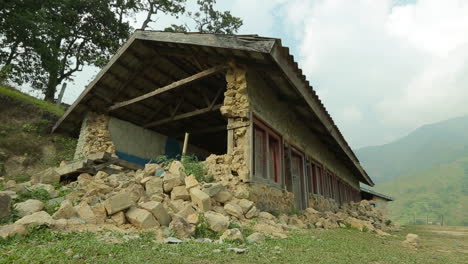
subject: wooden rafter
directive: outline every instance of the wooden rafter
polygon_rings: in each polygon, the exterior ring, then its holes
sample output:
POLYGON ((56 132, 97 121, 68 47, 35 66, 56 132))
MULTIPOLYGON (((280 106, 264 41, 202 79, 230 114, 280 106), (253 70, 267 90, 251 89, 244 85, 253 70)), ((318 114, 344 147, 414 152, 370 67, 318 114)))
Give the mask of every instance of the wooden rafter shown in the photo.
POLYGON ((145 125, 142 127, 148 128, 157 126, 174 121, 188 118, 206 113, 217 110, 221 108, 222 104, 218 104, 212 106, 200 109, 195 110, 190 112, 181 114, 171 117, 152 122, 145 125))
POLYGON ((226 70, 229 67, 226 65, 219 65, 203 71, 183 79, 175 82, 163 87, 157 89, 151 92, 123 102, 116 103, 107 110, 112 111, 125 106, 144 100, 151 97, 177 88, 205 78, 222 71, 226 70))

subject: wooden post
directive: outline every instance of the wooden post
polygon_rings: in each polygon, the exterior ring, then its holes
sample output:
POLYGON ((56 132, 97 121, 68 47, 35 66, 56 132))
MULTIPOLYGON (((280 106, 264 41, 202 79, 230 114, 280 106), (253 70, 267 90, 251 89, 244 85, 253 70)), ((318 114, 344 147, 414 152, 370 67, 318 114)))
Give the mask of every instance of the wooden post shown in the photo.
POLYGON ((184 141, 183 145, 182 154, 182 161, 185 158, 187 150, 188 143, 189 137, 189 133, 185 133, 184 141))
POLYGON ((413 215, 413 222, 415 226, 416 224, 416 219, 414 213, 413 215))
POLYGON ((56 105, 59 106, 61 105, 64 94, 67 84, 68 83, 64 82, 61 89, 57 100, 56 105))
POLYGON ((444 215, 441 215, 441 226, 445 225, 444 224, 444 215))
POLYGON ((426 225, 428 225, 429 221, 429 216, 427 214, 427 218, 426 225))

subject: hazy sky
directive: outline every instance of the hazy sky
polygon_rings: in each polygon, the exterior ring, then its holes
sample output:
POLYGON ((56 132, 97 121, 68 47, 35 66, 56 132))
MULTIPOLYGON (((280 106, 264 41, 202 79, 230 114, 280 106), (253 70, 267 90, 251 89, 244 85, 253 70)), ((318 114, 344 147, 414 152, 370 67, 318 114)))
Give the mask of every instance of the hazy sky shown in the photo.
MULTIPOLYGON (((405 135, 423 124, 439 121, 468 113, 468 0, 422 0, 418 1, 394 0, 218 0, 218 9, 228 10, 244 19, 244 25, 239 33, 260 35, 283 38, 283 44, 290 47, 296 59, 349 143, 354 148, 385 143, 405 135)), ((94 68, 89 67, 76 75, 75 82, 70 84, 65 96, 66 103, 72 103, 98 71, 94 68)), ((162 17, 152 25, 153 29, 161 29, 171 23, 178 22, 171 18, 162 17)), ((137 16, 135 26, 141 24, 142 18, 137 16)))

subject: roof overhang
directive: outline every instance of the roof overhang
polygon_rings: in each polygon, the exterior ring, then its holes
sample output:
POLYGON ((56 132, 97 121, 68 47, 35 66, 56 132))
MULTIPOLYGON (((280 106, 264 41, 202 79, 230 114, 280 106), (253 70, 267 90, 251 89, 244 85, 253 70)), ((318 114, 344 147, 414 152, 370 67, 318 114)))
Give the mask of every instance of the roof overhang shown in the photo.
POLYGON ((374 191, 372 190, 361 187, 360 190, 361 193, 363 193, 378 197, 387 201, 394 201, 394 198, 391 197, 374 191))
MULTIPOLYGON (((259 37, 255 35, 226 35, 191 33, 175 33, 152 31, 136 31, 124 45, 117 52, 56 124, 53 129, 54 132, 77 133, 86 112, 90 110, 98 112, 107 112, 110 106, 118 102, 132 98, 166 85, 169 81, 164 82, 139 90, 132 95, 132 81, 141 82, 146 80, 139 73, 151 67, 156 67, 162 75, 153 78, 165 78, 163 74, 170 74, 181 79, 198 71, 230 61, 234 61, 247 66, 268 76, 273 76, 282 83, 289 85, 289 89, 297 95, 298 111, 319 121, 320 127, 314 128, 323 135, 328 145, 333 146, 333 150, 342 161, 349 167, 362 183, 373 186, 373 182, 362 167, 353 151, 349 146, 315 92, 290 54, 288 48, 282 46, 280 39, 259 37), (156 60, 158 65, 153 65, 156 60)), ((158 104, 155 100, 152 104, 141 105, 135 104, 133 113, 129 109, 116 111, 113 115, 139 125, 144 125, 143 120, 134 113, 143 109, 157 111, 151 106, 158 104)))

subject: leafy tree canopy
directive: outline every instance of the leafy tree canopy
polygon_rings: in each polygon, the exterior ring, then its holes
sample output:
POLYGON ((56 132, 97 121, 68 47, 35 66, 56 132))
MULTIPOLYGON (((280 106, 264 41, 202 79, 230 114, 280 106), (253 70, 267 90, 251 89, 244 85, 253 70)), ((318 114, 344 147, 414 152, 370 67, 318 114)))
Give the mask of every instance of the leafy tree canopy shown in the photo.
MULTIPOLYGON (((178 17, 184 14, 194 21, 197 31, 226 34, 232 34, 238 31, 243 22, 240 18, 232 16, 229 11, 222 12, 214 9, 217 0, 197 0, 199 11, 195 12, 186 12, 187 0, 0 0, 0 80, 7 79, 19 84, 30 83, 33 88, 43 91, 46 100, 53 100, 57 86, 65 80, 71 80, 75 72, 80 71, 85 65, 93 65, 101 67, 107 62, 109 58, 128 37, 132 29, 128 19, 137 13, 142 12, 146 13, 146 18, 142 24, 140 29, 148 29, 149 23, 157 21, 157 16, 164 14, 178 17)), ((172 25, 167 31, 185 32, 190 30, 187 25, 172 25)))

